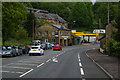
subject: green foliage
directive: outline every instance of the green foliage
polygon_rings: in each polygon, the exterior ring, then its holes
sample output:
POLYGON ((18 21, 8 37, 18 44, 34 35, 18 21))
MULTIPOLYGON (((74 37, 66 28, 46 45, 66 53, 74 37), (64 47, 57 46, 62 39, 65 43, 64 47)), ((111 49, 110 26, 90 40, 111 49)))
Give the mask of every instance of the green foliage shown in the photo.
POLYGON ((120 41, 120 37, 119 39, 120 33, 120 13, 119 15, 120 11, 120 1, 118 4, 119 9, 118 7, 118 12, 116 20, 117 25, 115 27, 119 30, 116 32, 115 33, 114 39, 118 41, 120 41))
POLYGON ((120 57, 120 50, 119 52, 120 48, 120 42, 117 41, 113 39, 111 39, 110 42, 110 51, 113 55, 118 56, 120 57))
POLYGON ((23 28, 25 27, 19 26, 17 30, 16 29, 15 38, 17 40, 27 39, 28 35, 27 36, 27 31, 23 28))
POLYGON ((4 44, 5 45, 10 45, 21 46, 19 45, 24 46, 28 44, 33 43, 29 41, 31 40, 29 39, 19 40, 11 39, 10 40, 6 40, 4 44))
POLYGON ((45 10, 50 11, 48 12, 54 13, 59 15, 64 19, 69 22, 69 28, 83 27, 90 28, 92 26, 93 22, 93 16, 92 7, 92 3, 87 3, 81 2, 83 3, 73 2, 72 3, 70 2, 65 3, 67 2, 50 2, 52 3, 47 2, 35 3, 37 2, 32 2, 31 4, 33 7, 34 8, 45 10), (76 22, 73 22, 74 21, 76 22))
POLYGON ((109 5, 109 14, 110 22, 115 19, 116 19, 118 12, 118 3, 111 3, 113 2, 106 3, 104 2, 100 3, 102 2, 97 2, 97 4, 96 2, 94 6, 93 4, 94 21, 94 25, 98 26, 99 20, 100 18, 101 20, 101 27, 99 28, 105 28, 105 27, 108 23, 108 3, 109 5))
POLYGON ((35 16, 33 12, 31 11, 27 14, 27 18, 25 23, 24 24, 25 29, 27 30, 29 38, 30 37, 32 37, 33 30, 33 26, 35 26, 35 16))
MULTIPOLYGON (((39 25, 41 26, 46 23, 50 23, 49 22, 45 20, 41 20, 40 22, 39 20, 39 25)), ((38 25, 38 27, 39 27, 39 26, 38 25)))
POLYGON ((2 31, 4 32, 3 35, 3 41, 7 40, 11 38, 15 38, 15 35, 14 35, 18 26, 21 22, 23 20, 26 18, 26 12, 27 12, 26 8, 23 3, 17 2, 3 2, 2 5, 2 31))

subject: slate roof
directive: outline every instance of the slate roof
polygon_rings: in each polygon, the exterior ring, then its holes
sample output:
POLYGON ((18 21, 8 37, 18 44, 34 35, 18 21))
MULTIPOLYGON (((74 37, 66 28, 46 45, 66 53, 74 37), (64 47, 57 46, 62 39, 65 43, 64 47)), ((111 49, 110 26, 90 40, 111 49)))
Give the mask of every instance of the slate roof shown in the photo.
POLYGON ((28 10, 31 10, 38 13, 39 12, 44 13, 48 13, 48 11, 44 10, 37 9, 31 8, 29 8, 27 7, 28 10))
POLYGON ((62 25, 58 24, 48 23, 50 25, 61 30, 71 30, 62 25))
POLYGON ((32 10, 35 14, 35 16, 41 19, 53 20, 61 22, 66 22, 64 19, 57 14, 49 13, 48 11, 44 10, 37 9, 31 8, 27 8, 28 10, 32 10))
POLYGON ((43 13, 35 12, 36 17, 40 18, 41 19, 53 20, 63 22, 67 22, 57 14, 47 13, 43 13))

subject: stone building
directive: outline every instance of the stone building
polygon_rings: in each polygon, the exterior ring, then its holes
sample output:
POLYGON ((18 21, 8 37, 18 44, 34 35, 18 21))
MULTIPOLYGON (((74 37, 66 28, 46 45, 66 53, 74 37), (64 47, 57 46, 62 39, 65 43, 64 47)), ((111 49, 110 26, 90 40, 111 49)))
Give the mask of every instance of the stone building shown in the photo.
POLYGON ((37 33, 36 34, 37 38, 44 42, 54 42, 58 43, 63 46, 69 46, 71 43, 71 30, 67 28, 63 25, 51 23, 47 23, 41 26, 37 29, 37 33))
POLYGON ((71 45, 72 41, 71 38, 72 38, 71 36, 72 34, 70 29, 68 29, 68 22, 66 21, 61 17, 57 14, 49 13, 48 11, 36 9, 30 8, 27 9, 30 10, 34 13, 36 17, 39 21, 40 22, 46 21, 44 22, 46 23, 41 26, 35 29, 35 34, 36 38, 42 41, 43 42, 55 42, 63 46, 66 46, 71 45))

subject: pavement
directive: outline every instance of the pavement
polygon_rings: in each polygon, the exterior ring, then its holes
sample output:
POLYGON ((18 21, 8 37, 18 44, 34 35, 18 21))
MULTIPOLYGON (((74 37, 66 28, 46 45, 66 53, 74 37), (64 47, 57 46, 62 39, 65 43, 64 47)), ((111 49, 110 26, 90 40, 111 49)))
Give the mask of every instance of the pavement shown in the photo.
POLYGON ((90 49, 92 50, 87 50, 86 53, 87 56, 99 67, 110 77, 114 80, 120 80, 120 68, 119 70, 120 64, 120 59, 118 57, 110 56, 107 55, 99 52, 99 49, 90 49))

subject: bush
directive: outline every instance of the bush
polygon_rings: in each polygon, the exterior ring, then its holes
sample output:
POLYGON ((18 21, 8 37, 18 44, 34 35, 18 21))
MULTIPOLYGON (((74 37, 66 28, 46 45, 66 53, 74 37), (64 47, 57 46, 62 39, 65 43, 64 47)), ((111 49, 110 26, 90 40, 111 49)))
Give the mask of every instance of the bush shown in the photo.
POLYGON ((23 40, 24 39, 20 40, 10 39, 12 40, 7 41, 6 40, 4 45, 10 45, 21 46, 19 45, 24 46, 31 43, 31 41, 29 39, 23 40))
POLYGON ((120 57, 120 50, 119 52, 120 48, 120 42, 117 41, 113 39, 111 39, 110 42, 110 51, 113 55, 118 56, 120 57))
POLYGON ((27 39, 28 35, 27 31, 23 28, 25 27, 19 26, 18 27, 18 28, 15 34, 15 39, 17 40, 24 39, 22 40, 27 39))

